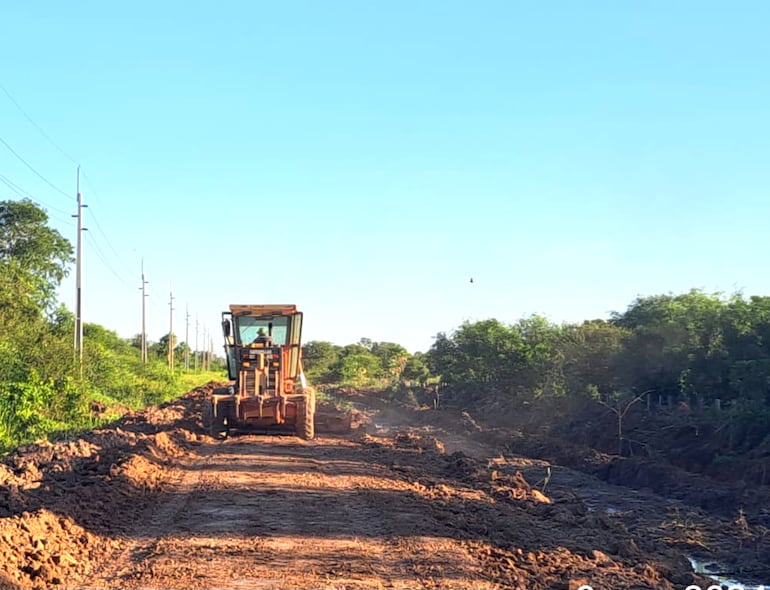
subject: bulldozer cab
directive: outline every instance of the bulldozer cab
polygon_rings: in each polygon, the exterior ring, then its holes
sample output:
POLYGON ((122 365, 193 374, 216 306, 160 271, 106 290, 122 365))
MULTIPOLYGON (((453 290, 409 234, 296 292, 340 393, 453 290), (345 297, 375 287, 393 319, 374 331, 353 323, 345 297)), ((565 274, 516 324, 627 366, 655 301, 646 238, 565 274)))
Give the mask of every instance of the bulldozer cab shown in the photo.
POLYGON ((231 305, 229 311, 222 313, 222 321, 229 378, 235 382, 237 391, 241 395, 281 395, 292 392, 293 388, 305 385, 300 362, 302 315, 294 305, 231 305))

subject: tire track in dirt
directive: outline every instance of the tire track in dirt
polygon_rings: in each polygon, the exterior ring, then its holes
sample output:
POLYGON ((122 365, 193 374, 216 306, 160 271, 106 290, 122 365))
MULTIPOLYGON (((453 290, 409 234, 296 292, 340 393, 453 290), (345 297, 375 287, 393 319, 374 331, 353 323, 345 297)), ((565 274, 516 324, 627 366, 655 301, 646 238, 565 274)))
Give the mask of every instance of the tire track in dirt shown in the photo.
POLYGON ((197 457, 182 462, 183 475, 152 515, 131 532, 131 547, 116 559, 121 564, 92 581, 89 587, 179 588, 183 587, 252 588, 394 588, 436 587, 439 582, 442 588, 494 587, 477 579, 480 566, 460 542, 440 537, 446 526, 430 518, 421 499, 410 494, 410 485, 385 465, 360 461, 358 444, 345 439, 322 438, 307 444, 292 438, 246 436, 203 445, 197 457))

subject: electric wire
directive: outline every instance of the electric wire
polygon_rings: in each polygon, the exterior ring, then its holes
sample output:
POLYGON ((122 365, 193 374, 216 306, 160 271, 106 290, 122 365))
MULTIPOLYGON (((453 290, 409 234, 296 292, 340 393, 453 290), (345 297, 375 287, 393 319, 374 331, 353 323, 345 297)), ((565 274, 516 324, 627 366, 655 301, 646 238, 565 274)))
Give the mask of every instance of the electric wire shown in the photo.
MULTIPOLYGON (((102 236, 118 262, 123 266, 126 266, 125 262, 113 245, 107 234, 103 229, 92 207, 89 207, 90 214, 95 224, 97 230, 102 236)), ((86 175, 85 171, 81 169, 81 173, 92 194, 97 197, 98 201, 103 201, 97 193, 90 178, 86 175)))
MULTIPOLYGON (((56 143, 31 117, 5 87, 0 82, 0 88, 19 111, 26 119, 60 154, 79 167, 79 162, 56 143)), ((131 286, 127 280, 117 272, 107 259, 93 234, 87 233, 87 240, 91 243, 98 258, 109 271, 122 283, 127 286, 131 286)), ((5 177, 0 174, 0 180, 13 191, 20 196, 29 198, 36 202, 65 215, 69 213, 50 205, 46 204, 5 177)), ((35 169, 14 150, 7 142, 0 138, 0 140, 10 152, 42 180, 58 192, 71 199, 71 195, 57 187, 35 169)), ((97 230, 104 239, 116 259, 125 267, 124 262, 101 225, 92 205, 89 212, 97 230)), ((94 187, 93 183, 81 168, 81 174, 90 188, 91 192, 100 202, 101 200, 94 187)), ((77 227, 72 219, 64 220, 56 219, 71 227, 77 227)), ((154 308, 158 306, 158 302, 150 297, 150 301, 154 308)))
POLYGON ((101 260, 104 265, 116 278, 127 286, 130 286, 126 280, 108 261, 95 237, 91 232, 86 233, 87 240, 91 245, 98 258, 101 260))
POLYGON ((0 142, 20 161, 37 176, 56 191, 69 199, 76 200, 76 199, 55 185, 33 167, 21 156, 0 136, 0 142))
POLYGON ((31 199, 32 201, 65 215, 69 215, 70 213, 47 203, 41 200, 18 185, 5 176, 0 173, 0 182, 4 183, 5 185, 19 196, 31 199))
POLYGON ((129 283, 126 279, 117 272, 114 268, 106 259, 98 243, 93 235, 89 233, 85 234, 92 245, 97 256, 108 270, 122 283, 128 287, 132 287, 133 285, 129 283))
POLYGON ((65 217, 61 217, 60 215, 53 214, 49 212, 48 217, 70 228, 76 228, 76 223, 72 216, 65 217))
POLYGON ((69 160, 76 165, 80 164, 75 159, 61 148, 27 113, 10 93, 4 85, 0 82, 0 88, 21 113, 53 147, 69 160))
POLYGON ((164 304, 156 298, 148 297, 150 303, 150 307, 157 313, 157 317, 163 319, 157 320, 156 319, 155 326, 164 326, 160 329, 162 335, 168 334, 169 326, 168 327, 169 314, 168 297, 166 294, 166 300, 164 304), (165 323, 165 326, 162 325, 165 323))
POLYGON ((45 208, 45 204, 37 201, 30 201, 34 204, 44 210, 48 219, 56 221, 60 224, 62 224, 72 228, 76 225, 71 215, 64 213, 63 215, 49 211, 45 208))

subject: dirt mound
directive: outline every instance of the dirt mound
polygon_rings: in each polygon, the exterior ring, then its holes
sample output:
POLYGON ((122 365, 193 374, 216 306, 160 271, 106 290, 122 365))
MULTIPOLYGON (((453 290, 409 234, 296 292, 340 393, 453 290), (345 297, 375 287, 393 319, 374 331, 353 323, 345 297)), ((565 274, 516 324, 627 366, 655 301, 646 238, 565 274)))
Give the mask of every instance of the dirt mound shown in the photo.
POLYGON ((656 462, 647 459, 615 457, 596 470, 596 475, 610 483, 641 489, 647 489, 686 501, 690 505, 730 515, 734 514, 744 490, 736 486, 715 486, 708 478, 690 473, 669 464, 656 462))
POLYGON ((91 564, 106 550, 114 549, 119 543, 115 540, 102 538, 91 533, 68 517, 59 516, 46 509, 40 509, 32 513, 25 512, 13 517, 0 519, 0 580, 12 581, 22 587, 48 587, 58 585, 89 574, 92 570, 91 564))
POLYGON ((315 431, 320 434, 346 433, 356 430, 369 423, 370 419, 363 413, 351 407, 344 407, 338 403, 330 400, 322 400, 317 402, 315 417, 315 431))
POLYGON ((408 432, 399 432, 394 437, 394 447, 404 449, 414 449, 424 451, 431 451, 439 453, 445 453, 445 448, 442 442, 435 437, 416 434, 408 432))
POLYGON ((411 432, 399 432, 389 437, 363 435, 356 440, 373 452, 371 462, 383 462, 411 484, 421 499, 429 502, 424 509, 440 521, 451 524, 452 535, 465 539, 474 554, 480 556, 485 563, 484 579, 513 588, 577 588, 582 584, 612 588, 675 588, 697 582, 682 554, 656 543, 653 538, 633 534, 619 521, 605 514, 589 511, 583 502, 572 499, 555 501, 533 487, 518 470, 508 471, 492 463, 470 457, 461 452, 448 454, 433 452, 428 441, 433 437, 411 432))
POLYGON ((210 385, 171 403, 128 414, 108 427, 83 434, 80 438, 59 442, 27 445, 0 460, 0 586, 47 587, 77 582, 90 573, 91 565, 114 549, 117 543, 115 536, 130 527, 134 518, 152 504, 155 498, 176 475, 171 462, 200 437, 197 406, 210 385))

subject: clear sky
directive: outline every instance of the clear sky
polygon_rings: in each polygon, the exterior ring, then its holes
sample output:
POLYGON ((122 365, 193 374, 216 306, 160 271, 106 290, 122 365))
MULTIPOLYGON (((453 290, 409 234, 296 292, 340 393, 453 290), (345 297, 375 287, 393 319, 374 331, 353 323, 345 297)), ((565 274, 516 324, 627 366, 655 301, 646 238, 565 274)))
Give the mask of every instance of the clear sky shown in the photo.
MULTIPOLYGON (((346 344, 364 337, 426 351, 437 332, 454 330, 462 321, 495 317, 507 323, 537 312, 556 322, 598 318, 623 309, 637 296, 691 289, 770 295, 768 222, 770 218, 770 3, 687 1, 375 1, 59 2, 4 2, 0 14, 0 82, 27 116, 0 90, 0 137, 62 194, 44 182, 0 143, 0 174, 48 207, 54 226, 74 242, 75 163, 82 165, 85 212, 84 317, 129 337, 140 331, 140 260, 149 280, 148 328, 152 341, 168 331, 169 280, 175 294, 175 331, 184 337, 185 307, 211 330, 218 330, 219 314, 230 303, 297 303, 306 313, 305 338, 346 344)), ((61 301, 72 309, 74 285, 70 277, 61 288, 61 301)), ((0 198, 17 198, 19 194, 0 181, 0 198)))

